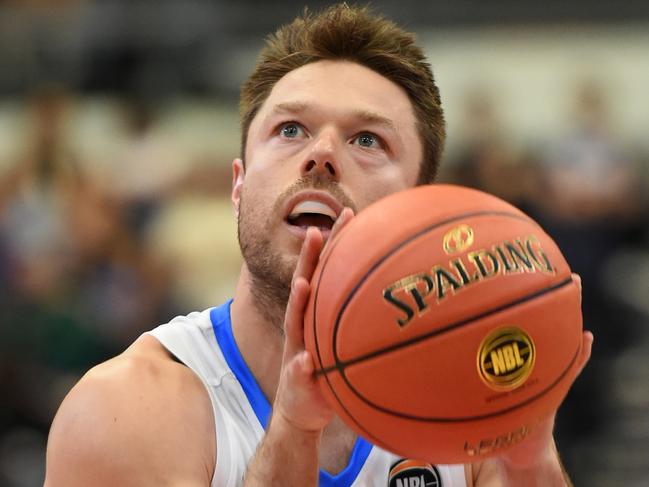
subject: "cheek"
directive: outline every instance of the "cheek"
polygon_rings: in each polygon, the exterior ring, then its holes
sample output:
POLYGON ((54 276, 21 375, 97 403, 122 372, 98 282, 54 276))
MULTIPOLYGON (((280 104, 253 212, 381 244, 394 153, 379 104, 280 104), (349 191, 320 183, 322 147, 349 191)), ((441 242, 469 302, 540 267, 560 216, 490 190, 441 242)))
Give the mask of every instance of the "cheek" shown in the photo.
POLYGON ((417 173, 412 171, 404 172, 396 163, 391 166, 383 169, 374 173, 370 172, 365 172, 359 175, 357 182, 352 187, 356 189, 353 192, 353 197, 359 208, 363 208, 373 203, 386 196, 406 189, 414 186, 417 178, 417 173))
POLYGON ((279 185, 281 178, 281 170, 282 168, 280 164, 275 163, 262 155, 257 155, 254 159, 249 161, 246 176, 245 184, 248 184, 248 190, 262 193, 267 193, 271 187, 279 185))
POLYGON ((250 162, 251 168, 261 171, 278 170, 285 166, 285 162, 293 158, 296 152, 299 152, 301 145, 298 141, 292 141, 282 140, 276 137, 270 138, 260 135, 255 139, 250 141, 247 148, 247 154, 250 162))
POLYGON ((246 176, 242 189, 242 205, 244 205, 248 214, 249 218, 253 218, 257 221, 262 221, 269 222, 274 219, 274 213, 276 209, 277 201, 283 187, 279 178, 273 173, 268 174, 256 171, 250 171, 246 176))
POLYGON ((250 214, 251 210, 254 214, 265 213, 270 205, 271 200, 270 199, 271 194, 263 184, 258 184, 253 180, 247 179, 242 189, 242 204, 245 205, 250 214))
POLYGON ((249 179, 252 185, 265 191, 270 187, 280 188, 288 182, 300 176, 296 173, 298 169, 294 159, 286 156, 282 156, 272 151, 265 151, 259 150, 254 157, 249 163, 246 179, 249 179))

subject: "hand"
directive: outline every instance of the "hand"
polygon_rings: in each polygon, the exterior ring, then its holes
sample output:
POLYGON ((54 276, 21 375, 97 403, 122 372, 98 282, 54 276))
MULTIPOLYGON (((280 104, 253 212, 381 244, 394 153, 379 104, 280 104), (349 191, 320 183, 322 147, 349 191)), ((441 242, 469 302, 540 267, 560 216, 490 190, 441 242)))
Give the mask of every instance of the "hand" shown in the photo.
MULTIPOLYGON (((277 393, 274 406, 274 414, 280 415, 286 422, 301 431, 319 433, 333 417, 333 411, 322 395, 314 373, 314 359, 304 346, 304 327, 303 318, 310 291, 310 282, 324 244, 323 236, 317 228, 309 227, 307 232, 293 277, 291 289, 285 317, 285 340, 282 365, 277 393)), ((346 207, 338 217, 330 233, 329 242, 353 217, 353 211, 346 207)))
MULTIPOLYGON (((526 486, 541 485, 550 487, 566 485, 566 480, 559 459, 552 435, 556 412, 532 428, 524 441, 505 452, 502 456, 490 459, 472 466, 476 487, 526 486)), ((576 377, 581 373, 590 358, 594 338, 591 332, 585 331, 582 336, 582 343, 578 363, 579 371, 576 377)), ((581 291, 581 278, 576 274, 572 274, 573 279, 581 291)))

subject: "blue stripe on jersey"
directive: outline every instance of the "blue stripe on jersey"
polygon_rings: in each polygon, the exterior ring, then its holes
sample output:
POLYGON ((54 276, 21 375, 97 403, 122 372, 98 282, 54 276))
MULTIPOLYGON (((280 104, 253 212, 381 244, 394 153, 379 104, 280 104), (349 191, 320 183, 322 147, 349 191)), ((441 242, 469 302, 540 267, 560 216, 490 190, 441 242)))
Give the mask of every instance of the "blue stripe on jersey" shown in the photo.
POLYGON ((228 365, 241 385, 247 398, 253 409, 262 427, 265 429, 271 414, 271 407, 260 388, 242 356, 235 341, 232 331, 230 311, 230 307, 232 300, 230 300, 219 307, 213 308, 210 313, 213 328, 220 348, 228 365))
POLYGON ((319 475, 319 487, 347 487, 351 486, 362 468, 373 446, 362 438, 358 437, 354 446, 349 463, 341 472, 334 476, 325 471, 320 468, 319 475))
MULTIPOLYGON (((231 299, 222 305, 211 310, 210 316, 216 339, 228 365, 240 383, 248 400, 252 407, 261 425, 265 429, 270 418, 271 406, 263 394, 256 380, 244 360, 235 341, 232 331, 230 311, 231 299)), ((348 487, 352 485, 371 451, 372 445, 365 440, 359 437, 355 444, 347 467, 338 474, 334 476, 320 469, 319 478, 319 486, 324 487, 348 487)))

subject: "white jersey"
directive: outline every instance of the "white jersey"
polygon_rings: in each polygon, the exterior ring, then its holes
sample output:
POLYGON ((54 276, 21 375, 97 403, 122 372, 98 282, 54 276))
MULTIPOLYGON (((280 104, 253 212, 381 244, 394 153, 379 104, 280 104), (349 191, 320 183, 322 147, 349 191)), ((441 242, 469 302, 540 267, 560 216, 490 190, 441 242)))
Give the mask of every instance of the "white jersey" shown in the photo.
MULTIPOLYGON (((242 485, 247 466, 263 437, 271 412, 271 407, 241 355, 233 336, 230 315, 230 302, 219 307, 179 317, 148 332, 201 379, 207 390, 213 407, 216 429, 217 456, 215 473, 211 483, 211 487, 234 487, 242 485)), ((320 470, 319 483, 320 487, 467 487, 463 465, 431 465, 401 458, 372 445, 362 438, 358 438, 346 467, 335 476, 320 470)))

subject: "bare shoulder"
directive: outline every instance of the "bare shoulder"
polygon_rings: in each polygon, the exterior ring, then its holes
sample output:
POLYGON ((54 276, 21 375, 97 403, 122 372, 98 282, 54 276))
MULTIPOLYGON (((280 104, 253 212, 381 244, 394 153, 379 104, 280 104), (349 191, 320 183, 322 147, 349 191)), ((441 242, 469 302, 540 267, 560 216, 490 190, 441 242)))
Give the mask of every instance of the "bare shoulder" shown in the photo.
POLYGON ((216 448, 214 436, 214 420, 210 401, 204 386, 191 370, 173 360, 159 342, 153 337, 143 336, 122 354, 90 370, 70 392, 63 402, 53 422, 48 440, 46 486, 107 485, 172 485, 176 483, 189 486, 210 485, 215 462, 216 448))

